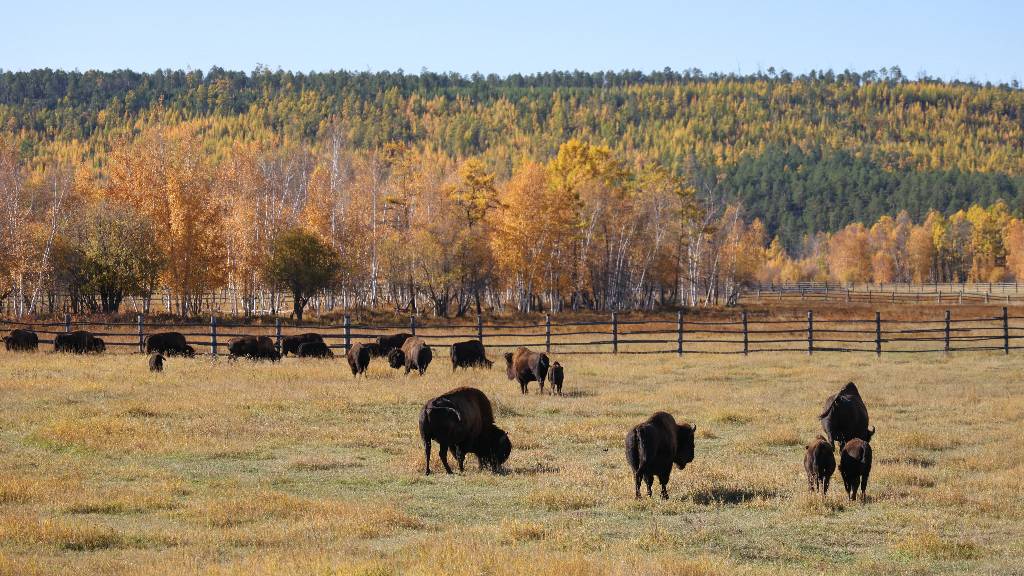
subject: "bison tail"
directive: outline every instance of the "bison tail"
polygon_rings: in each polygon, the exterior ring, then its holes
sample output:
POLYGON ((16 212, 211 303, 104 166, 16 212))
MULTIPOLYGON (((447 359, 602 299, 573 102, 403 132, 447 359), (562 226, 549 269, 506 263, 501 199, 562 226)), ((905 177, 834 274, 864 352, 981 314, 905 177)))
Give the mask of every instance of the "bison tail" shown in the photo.
POLYGON ((546 373, 550 366, 550 362, 548 356, 545 354, 541 354, 538 362, 540 371, 546 373))
POLYGON ((833 410, 839 398, 838 394, 832 401, 819 416, 819 418, 825 418, 829 416, 833 410))
POLYGON ((628 455, 631 462, 634 465, 636 472, 644 468, 646 464, 647 457, 642 434, 638 428, 632 431, 634 438, 632 453, 628 455))

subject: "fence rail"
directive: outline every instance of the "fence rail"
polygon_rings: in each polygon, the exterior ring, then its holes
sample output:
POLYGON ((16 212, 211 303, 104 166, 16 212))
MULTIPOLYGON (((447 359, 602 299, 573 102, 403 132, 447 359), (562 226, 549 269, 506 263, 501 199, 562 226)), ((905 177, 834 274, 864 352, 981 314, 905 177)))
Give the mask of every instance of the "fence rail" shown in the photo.
POLYGON ((446 348, 458 340, 478 339, 494 350, 526 346, 560 354, 741 354, 795 352, 810 354, 824 352, 906 353, 998 350, 1008 354, 1010 350, 1024 349, 1024 316, 1010 315, 1007 306, 998 315, 957 318, 948 309, 940 319, 885 318, 877 311, 872 317, 844 318, 817 316, 809 310, 803 318, 751 318, 746 310, 726 319, 688 319, 682 311, 674 317, 640 320, 623 320, 613 313, 607 321, 553 321, 549 315, 540 322, 511 324, 485 323, 478 315, 476 323, 432 325, 412 316, 407 324, 356 324, 346 315, 341 325, 304 324, 286 325, 279 320, 273 325, 230 323, 212 316, 208 324, 149 322, 141 315, 135 322, 96 322, 65 317, 64 322, 40 322, 0 320, 0 329, 29 328, 39 333, 41 344, 52 344, 55 335, 83 329, 103 338, 110 351, 144 352, 146 337, 156 332, 177 331, 185 335, 190 344, 215 356, 222 354, 229 339, 242 336, 270 336, 279 348, 284 336, 315 331, 335 350, 348 350, 353 343, 400 331, 422 336, 431 347, 446 348))

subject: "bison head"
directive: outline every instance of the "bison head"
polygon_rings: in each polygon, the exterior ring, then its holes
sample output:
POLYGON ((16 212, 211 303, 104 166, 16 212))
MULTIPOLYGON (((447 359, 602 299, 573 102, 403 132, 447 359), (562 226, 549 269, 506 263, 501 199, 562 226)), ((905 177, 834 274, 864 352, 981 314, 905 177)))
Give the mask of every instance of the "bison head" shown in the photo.
POLYGON ((870 442, 876 430, 874 426, 867 430, 866 429, 862 439, 866 442, 870 442))
POLYGON ((397 369, 402 367, 405 363, 405 353, 400 349, 394 349, 389 352, 387 357, 389 365, 393 368, 397 369))
POLYGON ((677 426, 677 449, 674 461, 678 468, 683 469, 689 463, 693 461, 695 450, 694 441, 696 429, 695 425, 684 424, 677 426))
POLYGON ((184 356, 188 357, 190 358, 195 357, 196 353, 195 349, 190 345, 186 345, 184 349, 184 356))
POLYGON ((492 425, 488 431, 484 432, 484 437, 481 443, 484 448, 479 455, 483 463, 491 468, 493 472, 498 472, 503 464, 506 462, 510 455, 512 447, 508 434, 500 428, 492 425))
POLYGON ((106 349, 104 341, 100 338, 94 337, 90 343, 89 348, 92 352, 101 353, 105 351, 106 349))

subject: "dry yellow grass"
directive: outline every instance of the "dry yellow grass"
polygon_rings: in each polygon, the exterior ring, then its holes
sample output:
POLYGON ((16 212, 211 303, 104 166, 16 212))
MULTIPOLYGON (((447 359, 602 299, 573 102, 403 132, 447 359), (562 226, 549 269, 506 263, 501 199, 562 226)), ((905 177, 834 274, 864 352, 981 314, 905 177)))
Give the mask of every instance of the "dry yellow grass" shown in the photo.
POLYGON ((1015 376, 1024 370, 1024 356, 993 354, 877 358, 837 354, 712 357, 565 356, 567 397, 522 396, 500 369, 452 373, 441 359, 422 377, 404 377, 375 360, 368 379, 353 380, 343 361, 285 361, 279 365, 171 359, 162 375, 151 375, 141 355, 76 356, 0 353, 0 575, 63 573, 138 574, 682 574, 1019 574, 1024 544, 1024 387, 1015 376), (504 476, 479 471, 471 464, 464 475, 423 477, 416 418, 425 399, 460 385, 479 386, 493 399, 500 425, 509 431, 515 447, 504 476), (825 397, 850 379, 858 383, 876 425, 875 464, 866 504, 844 501, 838 472, 828 499, 808 494, 802 468, 803 445, 820 431, 816 416, 825 397), (696 460, 673 476, 669 501, 635 500, 622 446, 625 430, 659 408, 698 425, 696 460))

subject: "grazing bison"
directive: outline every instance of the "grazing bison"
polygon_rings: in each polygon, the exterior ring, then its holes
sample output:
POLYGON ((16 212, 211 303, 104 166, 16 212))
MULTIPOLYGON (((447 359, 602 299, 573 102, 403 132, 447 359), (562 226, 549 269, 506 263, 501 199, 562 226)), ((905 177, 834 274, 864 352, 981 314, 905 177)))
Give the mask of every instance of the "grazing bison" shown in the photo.
POLYGON ((422 338, 416 337, 409 337, 404 343, 400 349, 394 349, 389 352, 388 357, 389 365, 393 368, 405 368, 405 374, 407 374, 412 370, 417 370, 422 376, 432 360, 432 351, 422 338))
POLYGON ((485 349, 483 343, 479 340, 467 340, 469 341, 458 342, 452 345, 450 351, 453 372, 459 367, 467 368, 470 367, 482 367, 491 368, 494 363, 486 358, 485 349))
POLYGON ((524 347, 519 347, 513 352, 505 353, 507 377, 511 380, 515 379, 520 385, 522 394, 528 393, 528 382, 533 381, 538 381, 540 386, 540 392, 543 393, 544 384, 549 367, 549 359, 546 354, 534 352, 524 347))
POLYGON ((820 434, 816 439, 806 446, 804 464, 810 491, 816 491, 821 487, 823 497, 827 495, 831 477, 836 467, 833 444, 820 434))
POLYGON ((823 429, 829 442, 839 442, 840 448, 848 441, 854 438, 869 440, 874 431, 868 429, 869 418, 867 409, 854 383, 848 382, 839 393, 829 397, 820 416, 823 429))
POLYGON ((280 360, 281 356, 277 351, 273 343, 272 339, 266 336, 245 336, 231 339, 228 344, 229 355, 229 359, 233 360, 239 357, 245 357, 255 360, 268 359, 274 362, 280 360))
POLYGON ((306 342, 301 344, 296 351, 296 355, 301 358, 316 358, 329 359, 334 357, 333 353, 327 345, 327 344, 321 341, 322 342, 306 342))
POLYGON ((375 348, 371 349, 371 353, 377 357, 388 357, 391 351, 397 349, 401 349, 407 339, 414 336, 405 332, 392 335, 378 337, 375 348))
POLYGON ((508 434, 495 425, 491 403, 482 391, 469 387, 454 389, 425 403, 419 418, 419 428, 425 451, 425 474, 430 475, 431 441, 438 441, 441 461, 447 473, 453 473, 446 458, 450 447, 459 465, 460 472, 464 471, 465 454, 472 453, 478 457, 480 468, 488 467, 497 472, 510 455, 512 447, 508 434))
POLYGON ((174 356, 178 355, 182 356, 191 357, 195 357, 195 350, 187 343, 184 335, 178 332, 163 332, 153 334, 147 337, 145 342, 147 354, 158 353, 165 356, 174 356))
POLYGON ((346 355, 350 367, 354 376, 361 374, 365 374, 371 359, 373 349, 377 346, 375 344, 356 343, 351 346, 346 355))
POLYGON ((323 337, 316 333, 305 333, 297 335, 287 336, 282 339, 280 352, 282 356, 286 356, 290 353, 298 356, 299 347, 303 344, 308 343, 323 343, 323 337))
POLYGON ((151 372, 162 372, 165 358, 162 354, 158 353, 154 353, 149 356, 149 368, 151 372))
POLYGON ((853 438, 846 442, 841 450, 839 466, 846 492, 851 500, 855 500, 859 486, 861 493, 861 501, 865 498, 866 488, 872 464, 872 450, 868 441, 860 438, 853 438))
POLYGON ((646 421, 634 427, 627 435, 625 441, 627 459, 634 472, 635 490, 636 498, 640 498, 641 481, 646 482, 648 496, 652 496, 653 477, 657 476, 661 485, 661 495, 663 499, 668 499, 667 487, 673 463, 681 469, 694 459, 694 439, 696 427, 686 424, 678 425, 670 414, 663 412, 657 412, 646 421))
POLYGON ((38 344, 39 340, 37 335, 34 331, 27 329, 13 329, 3 340, 7 351, 34 351, 38 349, 38 344))
POLYGON ((68 352, 77 354, 94 353, 101 353, 105 351, 105 344, 102 339, 95 336, 91 333, 86 331, 75 331, 75 332, 60 334, 56 335, 54 341, 54 350, 57 352, 68 352))
POLYGON ((549 377, 551 388, 551 393, 561 396, 562 394, 562 388, 564 377, 564 373, 563 368, 560 363, 556 361, 550 367, 549 377))

